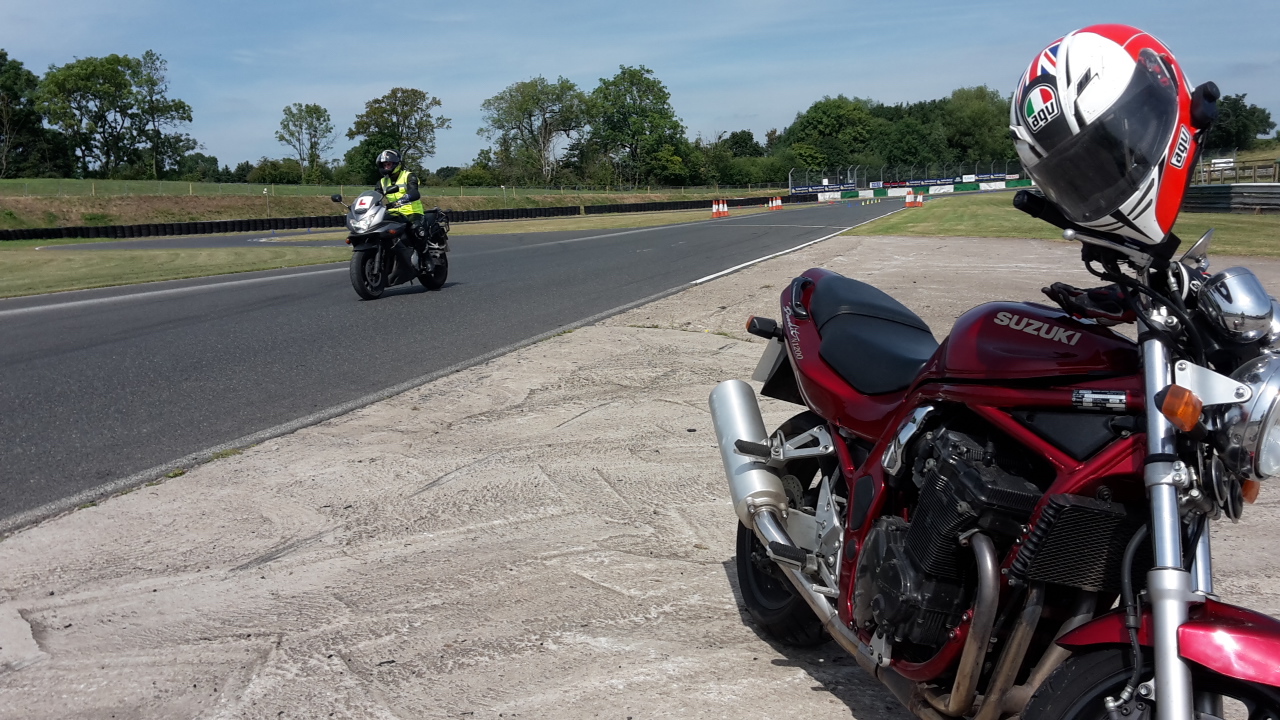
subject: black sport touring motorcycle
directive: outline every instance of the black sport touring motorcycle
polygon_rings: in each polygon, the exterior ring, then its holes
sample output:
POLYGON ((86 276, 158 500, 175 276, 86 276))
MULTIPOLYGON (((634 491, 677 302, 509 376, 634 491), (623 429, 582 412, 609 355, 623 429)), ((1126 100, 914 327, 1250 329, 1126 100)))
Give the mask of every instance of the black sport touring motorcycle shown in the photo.
POLYGON ((380 298, 385 288, 409 282, 416 278, 427 290, 438 290, 445 284, 448 271, 447 255, 449 222, 446 213, 438 208, 427 211, 421 229, 426 234, 425 257, 419 256, 409 240, 410 234, 420 230, 396 215, 389 215, 384 194, 397 191, 400 187, 393 185, 385 190, 375 189, 363 192, 348 207, 337 193, 330 198, 348 209, 346 225, 350 234, 346 242, 352 246, 353 253, 350 263, 350 278, 354 288, 361 298, 368 300, 380 298))

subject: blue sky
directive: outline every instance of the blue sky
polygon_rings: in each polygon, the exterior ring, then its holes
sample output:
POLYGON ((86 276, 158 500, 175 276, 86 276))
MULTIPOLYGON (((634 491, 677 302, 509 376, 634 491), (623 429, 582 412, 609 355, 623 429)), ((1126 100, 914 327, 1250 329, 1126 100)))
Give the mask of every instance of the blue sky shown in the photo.
POLYGON ((465 165, 488 143, 475 134, 481 122, 480 104, 511 83, 537 76, 566 76, 587 91, 622 65, 648 65, 671 91, 673 106, 692 136, 749 128, 761 139, 767 129, 786 127, 800 110, 825 95, 861 96, 889 103, 938 98, 958 87, 984 84, 1011 94, 1018 75, 1042 47, 1066 31, 1097 22, 1123 22, 1147 29, 1170 46, 1195 84, 1212 78, 1226 94, 1245 93, 1280 121, 1280 1, 1234 0, 1228 3, 1077 0, 1053 3, 995 0, 803 3, 651 0, 643 3, 565 1, 553 2, 384 3, 283 0, 179 2, 152 0, 64 0, 55 5, 1 0, 0 45, 34 72, 81 57, 119 53, 137 56, 152 48, 168 60, 171 94, 192 104, 195 120, 189 131, 225 164, 288 153, 273 139, 285 104, 318 103, 329 109, 339 134, 336 156, 351 145, 344 133, 366 101, 396 86, 416 87, 440 98, 453 127, 438 134, 438 153, 427 166, 465 165))

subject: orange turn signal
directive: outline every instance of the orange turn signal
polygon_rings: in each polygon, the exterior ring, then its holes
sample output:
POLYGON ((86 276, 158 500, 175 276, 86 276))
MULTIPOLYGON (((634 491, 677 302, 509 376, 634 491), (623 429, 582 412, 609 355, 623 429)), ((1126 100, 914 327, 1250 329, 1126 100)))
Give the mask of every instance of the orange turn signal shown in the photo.
POLYGON ((755 315, 749 316, 746 322, 746 330, 749 332, 752 326, 753 321, 755 320, 755 315))
POLYGON ((1179 431, 1189 432, 1195 429, 1199 421, 1203 407, 1202 401, 1190 390, 1175 384, 1169 386, 1166 390, 1164 399, 1161 405, 1161 411, 1179 431))
POLYGON ((1255 479, 1251 479, 1242 482, 1242 492, 1243 498, 1247 503, 1252 504, 1256 501, 1260 491, 1261 483, 1255 479))

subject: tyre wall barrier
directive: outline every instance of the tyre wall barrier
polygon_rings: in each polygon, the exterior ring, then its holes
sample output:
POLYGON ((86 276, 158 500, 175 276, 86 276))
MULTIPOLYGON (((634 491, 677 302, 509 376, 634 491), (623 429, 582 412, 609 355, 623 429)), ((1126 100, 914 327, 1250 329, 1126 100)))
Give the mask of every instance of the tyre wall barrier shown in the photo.
MULTIPOLYGON (((87 238, 122 239, 243 232, 337 228, 345 227, 345 214, 284 218, 269 218, 105 226, 83 226, 0 230, 0 241, 11 240, 79 239, 87 238)), ((541 207, 454 211, 447 211, 449 222, 530 219, 614 213, 710 209, 711 199, 698 200, 580 206, 541 207)), ((726 198, 728 207, 765 206, 771 198, 767 197, 726 198)), ((817 202, 817 194, 780 195, 784 204, 817 202)))
POLYGON ((1280 213, 1280 184, 1272 183, 1240 183, 1229 185, 1195 185, 1188 188, 1182 208, 1186 212, 1209 213, 1265 214, 1280 213))

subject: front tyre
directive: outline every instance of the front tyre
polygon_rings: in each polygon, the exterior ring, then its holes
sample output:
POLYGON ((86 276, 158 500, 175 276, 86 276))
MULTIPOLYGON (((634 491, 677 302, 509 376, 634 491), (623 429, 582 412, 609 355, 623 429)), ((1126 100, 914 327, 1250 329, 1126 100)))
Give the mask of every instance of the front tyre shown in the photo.
POLYGON ((435 260, 434 265, 430 271, 425 271, 419 274, 419 280, 426 289, 432 291, 441 289, 446 281, 448 273, 448 263, 446 254, 442 253, 435 260))
MULTIPOLYGON (((1038 720, 1107 720, 1108 714, 1104 704, 1106 697, 1119 697, 1132 672, 1131 653, 1127 647, 1101 650, 1074 655, 1050 675, 1030 700, 1020 717, 1038 720)), ((1228 678, 1201 670, 1193 673, 1193 688, 1198 693, 1210 693, 1222 696, 1228 717, 1246 717, 1250 720, 1280 720, 1280 689, 1228 678)), ((1154 702, 1135 697, 1127 709, 1126 720, 1155 720, 1156 714, 1154 702)), ((1149 666, 1142 674, 1143 680, 1150 680, 1153 674, 1149 666)))
POLYGON ((819 645, 829 640, 821 622, 768 556, 764 547, 753 531, 739 523, 736 550, 736 566, 739 585, 744 604, 752 618, 768 637, 787 646, 806 647, 819 645))
POLYGON ((385 287, 386 277, 377 263, 377 250, 358 250, 353 252, 349 268, 350 279, 354 289, 361 298, 367 300, 377 299, 381 296, 385 287))

